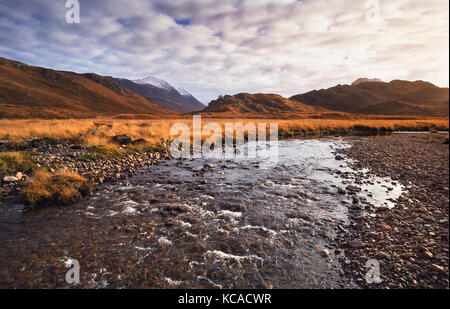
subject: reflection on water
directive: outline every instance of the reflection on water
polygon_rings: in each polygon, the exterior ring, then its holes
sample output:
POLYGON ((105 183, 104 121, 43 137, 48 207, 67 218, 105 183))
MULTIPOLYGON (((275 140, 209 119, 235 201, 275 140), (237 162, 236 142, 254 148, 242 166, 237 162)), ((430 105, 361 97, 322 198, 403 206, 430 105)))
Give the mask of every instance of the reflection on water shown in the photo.
MULTIPOLYGON (((73 257, 81 263, 81 287, 218 288, 333 288, 346 286, 347 282, 340 276, 339 252, 334 250, 334 238, 339 225, 347 225, 347 210, 352 201, 351 195, 338 194, 339 188, 344 189, 356 185, 361 189, 354 193, 361 202, 361 208, 365 204, 392 206, 391 202, 401 194, 402 188, 388 179, 368 177, 364 183, 356 184, 346 161, 336 159, 336 148, 350 146, 340 139, 290 140, 278 142, 279 159, 276 165, 268 161, 264 151, 259 151, 257 158, 175 160, 143 169, 134 177, 115 185, 105 185, 89 199, 69 207, 55 207, 21 213, 21 206, 7 206, 0 208, 1 252, 0 287, 65 287, 65 261, 73 257)), ((251 146, 264 149, 260 143, 251 146)))

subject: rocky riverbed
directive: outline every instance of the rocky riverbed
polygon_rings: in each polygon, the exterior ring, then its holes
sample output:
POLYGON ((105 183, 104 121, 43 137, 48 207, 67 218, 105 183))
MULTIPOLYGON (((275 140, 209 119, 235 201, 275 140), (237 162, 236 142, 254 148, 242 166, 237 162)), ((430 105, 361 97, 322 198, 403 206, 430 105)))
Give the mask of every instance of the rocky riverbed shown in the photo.
MULTIPOLYGON (((449 144, 443 144, 444 136, 440 134, 407 133, 375 138, 365 138, 354 140, 351 147, 339 151, 355 161, 350 165, 357 170, 364 168, 370 169, 370 173, 381 177, 390 176, 394 182, 402 184, 407 190, 395 202, 392 208, 378 205, 351 208, 349 214, 351 223, 348 230, 340 231, 338 239, 339 246, 345 251, 345 258, 341 259, 346 276, 353 278, 361 287, 369 288, 449 288, 449 212, 449 144), (366 272, 365 265, 370 258, 380 262, 380 274, 383 282, 379 284, 368 284, 365 279, 366 272)), ((357 174, 356 182, 362 184, 367 180, 366 175, 357 174)))
MULTIPOLYGON (((86 178, 92 183, 96 184, 109 183, 132 176, 139 169, 145 166, 152 165, 162 162, 170 157, 167 149, 168 141, 161 140, 161 150, 145 152, 134 152, 124 155, 116 155, 104 158, 98 158, 100 149, 93 147, 87 147, 79 143, 56 138, 39 138, 37 139, 26 140, 11 142, 4 142, 0 144, 0 151, 25 151, 35 163, 39 166, 47 168, 52 172, 60 170, 69 170, 74 171, 86 178)), ((30 176, 20 172, 20 177, 15 177, 18 175, 8 175, 0 179, 0 204, 13 203, 19 203, 20 199, 19 192, 27 182, 30 176)), ((124 152, 132 142, 129 138, 124 141, 122 136, 121 147, 124 152)))
POLYGON ((88 149, 69 144, 43 145, 34 158, 53 168, 67 165, 100 184, 92 196, 71 206, 29 210, 15 200, 7 200, 0 208, 0 287, 43 287, 66 288, 72 286, 65 281, 66 263, 71 259, 78 259, 81 269, 81 283, 75 287, 91 288, 358 288, 448 287, 448 146, 442 144, 443 136, 417 133, 374 138, 336 138, 278 141, 278 162, 268 161, 266 144, 247 145, 257 150, 257 157, 228 159, 214 156, 197 159, 177 160, 168 158, 167 153, 137 155, 106 161, 79 161, 91 155, 88 149), (379 260, 382 284, 368 284, 365 279, 367 260, 379 260))

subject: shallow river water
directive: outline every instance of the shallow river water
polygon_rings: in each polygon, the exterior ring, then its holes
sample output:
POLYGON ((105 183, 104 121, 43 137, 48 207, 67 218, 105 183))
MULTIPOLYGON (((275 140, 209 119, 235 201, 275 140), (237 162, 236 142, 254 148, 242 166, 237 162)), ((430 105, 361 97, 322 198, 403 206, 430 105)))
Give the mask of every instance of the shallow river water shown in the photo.
MULTIPOLYGON (((77 259, 80 264, 80 287, 99 288, 116 288, 120 287, 147 288, 336 288, 350 286, 342 276, 334 239, 337 231, 348 224, 347 211, 352 205, 352 196, 339 194, 337 190, 354 184, 354 173, 368 173, 368 170, 354 171, 349 166, 349 160, 336 160, 336 149, 350 145, 342 139, 314 139, 310 140, 284 140, 278 142, 278 164, 269 164, 265 155, 250 159, 215 159, 171 160, 159 165, 144 168, 136 175, 115 185, 104 185, 91 197, 75 205, 25 211, 22 205, 0 206, 0 260, 0 287, 71 287, 65 280, 66 262, 70 259, 77 259)), ((358 195, 362 205, 367 204, 391 207, 403 189, 390 180, 367 176, 358 195)))

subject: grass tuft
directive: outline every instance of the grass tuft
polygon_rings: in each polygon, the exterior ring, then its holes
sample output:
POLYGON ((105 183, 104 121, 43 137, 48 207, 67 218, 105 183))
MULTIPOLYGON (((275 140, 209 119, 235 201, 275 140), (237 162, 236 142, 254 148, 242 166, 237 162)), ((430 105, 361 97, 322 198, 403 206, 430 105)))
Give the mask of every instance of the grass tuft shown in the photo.
POLYGON ((14 175, 18 172, 26 173, 30 173, 37 169, 37 166, 32 160, 29 156, 22 152, 4 152, 0 154, 0 177, 2 178, 8 175, 14 175))
POLYGON ((142 144, 128 145, 126 149, 127 154, 146 152, 151 152, 149 153, 158 152, 162 152, 167 151, 167 148, 165 147, 160 143, 140 143, 142 144))
POLYGON ((94 158, 94 161, 100 159, 109 159, 124 156, 125 152, 122 148, 117 145, 113 144, 104 144, 106 145, 94 146, 89 149, 95 153, 89 157, 92 158, 90 159, 94 158))
POLYGON ((34 205, 42 205, 54 203, 60 205, 70 205, 80 200, 85 196, 89 195, 93 190, 93 185, 88 182, 85 178, 74 172, 66 171, 59 172, 52 174, 44 170, 39 170, 34 173, 32 178, 27 185, 21 192, 21 194, 27 204, 34 205))

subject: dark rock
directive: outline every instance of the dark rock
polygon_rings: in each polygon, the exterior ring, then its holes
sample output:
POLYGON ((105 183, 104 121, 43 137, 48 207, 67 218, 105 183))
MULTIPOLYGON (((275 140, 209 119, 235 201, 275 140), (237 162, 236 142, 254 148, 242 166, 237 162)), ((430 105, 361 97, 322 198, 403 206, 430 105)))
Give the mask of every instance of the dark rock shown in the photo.
POLYGON ((170 219, 169 219, 165 221, 165 225, 171 227, 169 226, 174 226, 176 223, 174 220, 170 219))
POLYGON ((310 216, 307 214, 300 214, 298 217, 304 220, 308 220, 306 221, 310 220, 310 216))
POLYGON ((354 192, 358 192, 362 190, 361 189, 357 187, 352 185, 348 185, 346 188, 346 190, 352 193, 354 192))
POLYGON ((142 139, 137 139, 132 141, 131 144, 134 145, 139 145, 147 143, 147 141, 146 140, 141 138, 142 139))
POLYGON ((120 135, 117 135, 111 138, 111 141, 117 144, 122 145, 128 145, 132 143, 132 139, 128 136, 124 134, 120 135))
POLYGON ((31 148, 37 148, 46 146, 51 145, 55 145, 61 143, 61 140, 59 139, 45 137, 43 138, 39 138, 33 139, 30 143, 31 148))
POLYGON ((366 247, 366 244, 365 243, 361 241, 356 239, 356 240, 349 241, 348 244, 347 242, 348 247, 356 249, 362 248, 366 247))
POLYGON ((207 163, 206 162, 203 166, 204 169, 209 169, 214 168, 214 165, 207 163))

